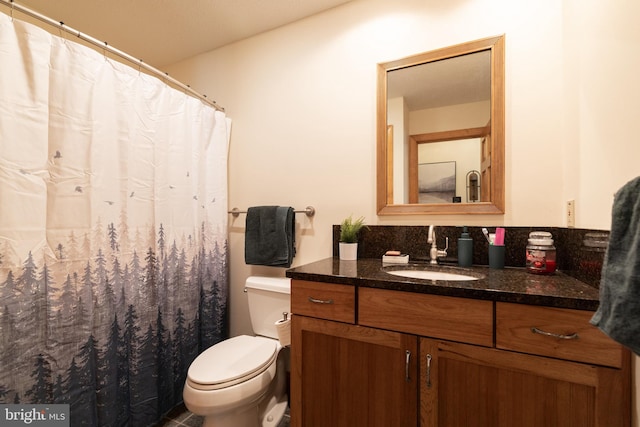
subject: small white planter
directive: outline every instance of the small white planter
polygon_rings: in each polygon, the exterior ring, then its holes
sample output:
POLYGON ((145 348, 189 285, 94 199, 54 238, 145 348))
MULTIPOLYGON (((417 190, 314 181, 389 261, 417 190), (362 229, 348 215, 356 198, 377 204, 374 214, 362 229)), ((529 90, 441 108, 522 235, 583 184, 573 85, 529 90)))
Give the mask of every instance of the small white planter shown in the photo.
POLYGON ((357 260, 357 255, 358 243, 347 243, 339 242, 339 258, 342 260, 357 260))

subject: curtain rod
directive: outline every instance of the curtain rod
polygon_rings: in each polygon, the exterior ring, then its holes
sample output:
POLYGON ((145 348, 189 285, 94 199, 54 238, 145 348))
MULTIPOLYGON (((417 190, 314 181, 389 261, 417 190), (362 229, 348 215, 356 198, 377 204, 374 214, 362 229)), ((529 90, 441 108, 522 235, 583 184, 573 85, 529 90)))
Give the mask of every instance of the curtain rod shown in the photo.
POLYGON ((199 99, 219 111, 225 111, 224 108, 220 107, 215 101, 208 99, 206 95, 200 94, 187 85, 169 76, 168 73, 163 72, 148 64, 144 63, 142 59, 138 59, 124 52, 112 47, 106 42, 102 42, 92 37, 65 25, 63 21, 58 22, 50 18, 24 6, 18 4, 11 0, 0 0, 0 2, 6 6, 11 8, 11 17, 13 20, 13 10, 16 10, 50 25, 61 29, 71 34, 76 36, 80 39, 134 64, 157 76, 162 80, 180 88, 191 95, 199 99))

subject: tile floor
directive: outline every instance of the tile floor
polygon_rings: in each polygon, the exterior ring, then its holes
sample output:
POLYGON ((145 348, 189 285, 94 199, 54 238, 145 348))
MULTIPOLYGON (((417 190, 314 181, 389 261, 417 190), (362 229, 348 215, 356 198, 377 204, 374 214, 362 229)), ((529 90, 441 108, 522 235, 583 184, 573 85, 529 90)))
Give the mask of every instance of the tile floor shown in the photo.
MULTIPOLYGON (((183 405, 179 405, 167 414, 167 415, 161 422, 157 424, 157 427, 202 427, 202 417, 191 413, 183 405)), ((290 427, 288 410, 278 427, 290 427)))

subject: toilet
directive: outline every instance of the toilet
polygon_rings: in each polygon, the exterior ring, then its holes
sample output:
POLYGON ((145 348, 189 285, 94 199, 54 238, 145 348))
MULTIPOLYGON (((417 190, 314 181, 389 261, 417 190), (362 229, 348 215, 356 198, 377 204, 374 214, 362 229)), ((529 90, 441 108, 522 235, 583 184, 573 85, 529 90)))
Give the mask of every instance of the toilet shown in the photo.
POLYGON ((203 427, 276 427, 282 418, 288 405, 286 377, 288 361, 288 347, 284 347, 280 344, 275 323, 283 318, 283 313, 290 313, 290 279, 252 276, 247 279, 245 284, 252 326, 255 336, 242 335, 225 340, 207 349, 196 358, 189 367, 183 393, 184 404, 191 413, 204 416, 203 427))

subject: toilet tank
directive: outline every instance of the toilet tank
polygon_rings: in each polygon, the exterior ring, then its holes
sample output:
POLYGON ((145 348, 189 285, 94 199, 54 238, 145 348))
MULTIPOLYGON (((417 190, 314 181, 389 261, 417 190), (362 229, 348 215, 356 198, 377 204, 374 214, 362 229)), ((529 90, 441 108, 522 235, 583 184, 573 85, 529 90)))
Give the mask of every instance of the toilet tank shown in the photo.
POLYGON ((252 276, 247 278, 245 285, 245 289, 247 293, 249 310, 253 330, 256 335, 264 336, 276 339, 279 337, 274 323, 283 318, 283 312, 290 313, 290 295, 291 279, 287 278, 278 278, 268 277, 252 276))

